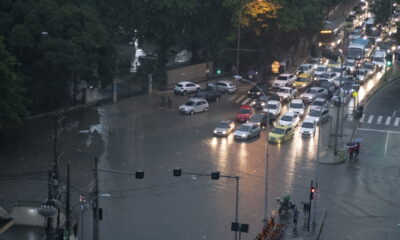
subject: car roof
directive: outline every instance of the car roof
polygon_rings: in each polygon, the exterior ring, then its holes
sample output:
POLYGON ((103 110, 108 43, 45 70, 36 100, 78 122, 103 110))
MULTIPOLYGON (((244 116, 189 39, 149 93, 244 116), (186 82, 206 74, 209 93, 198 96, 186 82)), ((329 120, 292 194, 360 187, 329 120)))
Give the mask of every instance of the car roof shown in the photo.
POLYGON ((244 105, 240 106, 240 109, 252 109, 252 106, 248 105, 244 105))
POLYGON ((287 73, 283 73, 278 76, 281 76, 287 77, 294 74, 287 73))
POLYGON ((285 129, 286 130, 288 128, 294 128, 292 126, 288 125, 281 126, 279 125, 274 128, 281 129, 285 129))
POLYGON ((285 113, 281 116, 287 115, 290 116, 297 116, 297 114, 293 112, 289 112, 289 111, 285 113))
POLYGON ((299 73, 299 78, 306 78, 311 76, 311 74, 307 73, 301 73, 300 75, 299 73))
POLYGON ((303 103, 303 100, 301 99, 293 99, 292 98, 291 103, 303 103))
POLYGON ((325 88, 319 87, 311 87, 310 89, 316 90, 323 89, 325 88))
POLYGON ((320 101, 324 101, 325 103, 326 99, 325 98, 317 97, 319 98, 315 98, 313 102, 320 101))
POLYGON ((229 83, 230 84, 234 82, 230 80, 220 80, 217 82, 222 83, 229 83))
POLYGON ((290 87, 285 87, 287 86, 284 87, 280 87, 280 89, 293 89, 290 87))
POLYGON ((298 67, 305 66, 310 67, 314 64, 309 63, 305 63, 303 64, 302 64, 298 67))
POLYGON ((268 103, 271 104, 280 104, 280 101, 274 100, 269 100, 268 103))
POLYGON ((315 124, 315 120, 309 117, 306 117, 303 122, 303 123, 306 122, 310 122, 315 124))
POLYGON ((228 123, 229 124, 233 122, 232 120, 220 120, 219 123, 228 123))
POLYGON ((178 84, 186 84, 190 83, 195 84, 192 82, 186 81, 182 81, 177 83, 178 84))
POLYGON ((322 67, 327 68, 327 66, 323 64, 319 64, 318 66, 317 64, 317 68, 322 67))
POLYGON ((251 126, 258 125, 257 123, 247 122, 241 125, 247 126, 251 126))
POLYGON ((199 98, 193 97, 189 99, 192 101, 196 101, 194 102, 202 101, 206 101, 206 102, 208 101, 203 98, 199 98))

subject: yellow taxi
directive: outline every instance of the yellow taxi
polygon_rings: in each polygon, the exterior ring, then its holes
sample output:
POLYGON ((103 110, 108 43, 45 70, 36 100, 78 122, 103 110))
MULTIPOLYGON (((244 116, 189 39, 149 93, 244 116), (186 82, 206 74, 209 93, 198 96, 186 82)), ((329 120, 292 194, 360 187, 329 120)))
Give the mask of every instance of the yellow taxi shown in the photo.
POLYGON ((272 129, 268 136, 268 140, 271 142, 273 142, 278 143, 283 142, 293 137, 294 135, 294 128, 291 126, 277 126, 272 129))
POLYGON ((299 88, 304 88, 310 85, 313 79, 312 75, 308 73, 303 73, 299 74, 297 79, 296 80, 293 84, 294 87, 299 88))

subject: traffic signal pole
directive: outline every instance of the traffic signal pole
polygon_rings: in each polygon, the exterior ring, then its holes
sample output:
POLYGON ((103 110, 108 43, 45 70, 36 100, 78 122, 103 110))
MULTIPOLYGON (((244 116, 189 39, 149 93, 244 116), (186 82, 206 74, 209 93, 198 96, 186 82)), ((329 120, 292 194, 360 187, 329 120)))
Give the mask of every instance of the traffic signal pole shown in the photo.
POLYGON ((311 211, 312 201, 315 189, 314 188, 313 184, 313 180, 311 180, 310 192, 309 201, 309 211, 307 224, 307 228, 308 232, 310 231, 310 227, 311 211))
POLYGON ((95 159, 95 167, 93 171, 94 177, 94 181, 95 181, 94 185, 93 194, 93 207, 92 205, 93 211, 93 240, 99 240, 99 196, 98 177, 98 160, 96 156, 95 159))

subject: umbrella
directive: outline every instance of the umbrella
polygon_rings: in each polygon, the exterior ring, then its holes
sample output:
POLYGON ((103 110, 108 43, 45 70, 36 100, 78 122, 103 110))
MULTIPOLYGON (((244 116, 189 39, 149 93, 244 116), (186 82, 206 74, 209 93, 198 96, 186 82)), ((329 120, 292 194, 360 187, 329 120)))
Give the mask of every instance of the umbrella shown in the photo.
POLYGON ((347 148, 357 147, 355 146, 357 145, 356 142, 348 142, 350 143, 346 143, 345 146, 347 148))

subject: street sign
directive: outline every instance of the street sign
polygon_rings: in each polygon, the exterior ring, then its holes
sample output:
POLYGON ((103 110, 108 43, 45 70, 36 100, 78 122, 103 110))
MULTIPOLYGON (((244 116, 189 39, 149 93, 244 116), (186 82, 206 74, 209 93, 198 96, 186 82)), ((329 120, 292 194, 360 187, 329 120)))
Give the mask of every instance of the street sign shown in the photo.
POLYGON ((354 91, 352 94, 353 97, 357 97, 358 96, 358 92, 354 91))
POLYGON ((272 72, 275 73, 279 73, 280 63, 278 61, 274 61, 272 64, 272 72))

